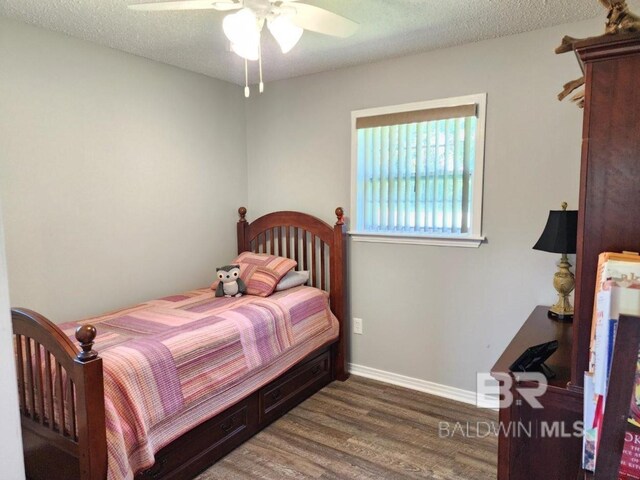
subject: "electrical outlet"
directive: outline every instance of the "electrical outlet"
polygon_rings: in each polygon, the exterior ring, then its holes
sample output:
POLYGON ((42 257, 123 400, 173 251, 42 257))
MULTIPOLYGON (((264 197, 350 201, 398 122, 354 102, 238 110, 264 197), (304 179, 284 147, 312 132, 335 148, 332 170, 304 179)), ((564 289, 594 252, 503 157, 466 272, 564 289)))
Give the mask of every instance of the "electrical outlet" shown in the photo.
POLYGON ((363 334, 363 319, 361 318, 353 318, 353 333, 356 334, 363 334))

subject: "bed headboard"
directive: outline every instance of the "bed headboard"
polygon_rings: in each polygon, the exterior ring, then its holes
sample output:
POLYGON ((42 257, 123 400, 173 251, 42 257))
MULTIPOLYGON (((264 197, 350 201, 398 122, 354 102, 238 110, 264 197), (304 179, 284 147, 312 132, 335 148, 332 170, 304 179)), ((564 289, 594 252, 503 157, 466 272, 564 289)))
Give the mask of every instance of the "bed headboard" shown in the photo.
POLYGON ((340 331, 336 359, 336 378, 343 380, 347 378, 345 329, 346 321, 345 309, 346 301, 345 275, 346 271, 346 227, 344 223, 344 211, 339 206, 335 211, 337 222, 333 227, 327 223, 311 215, 299 212, 285 211, 269 213, 251 222, 246 219, 247 209, 242 207, 237 210, 240 217, 237 226, 238 253, 249 251, 257 253, 266 253, 294 259, 298 263, 297 270, 307 270, 310 274, 309 284, 328 292, 330 296, 331 309, 340 323, 340 331))

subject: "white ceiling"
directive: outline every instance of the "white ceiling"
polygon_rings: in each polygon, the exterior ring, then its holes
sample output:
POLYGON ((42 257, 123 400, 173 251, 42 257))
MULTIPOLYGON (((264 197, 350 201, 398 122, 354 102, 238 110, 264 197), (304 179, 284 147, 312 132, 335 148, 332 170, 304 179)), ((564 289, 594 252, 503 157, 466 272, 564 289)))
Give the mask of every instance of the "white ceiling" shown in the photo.
MULTIPOLYGON (((348 17, 362 25, 353 37, 342 39, 306 32, 297 46, 287 55, 282 54, 269 34, 263 33, 263 50, 265 82, 375 61, 381 59, 513 34, 559 24, 601 16, 604 22, 606 13, 597 0, 302 0, 348 17)), ((224 13, 213 11, 137 12, 126 9, 129 3, 142 3, 142 0, 0 0, 0 14, 134 54, 239 84, 244 82, 243 62, 229 50, 221 26, 224 13)))

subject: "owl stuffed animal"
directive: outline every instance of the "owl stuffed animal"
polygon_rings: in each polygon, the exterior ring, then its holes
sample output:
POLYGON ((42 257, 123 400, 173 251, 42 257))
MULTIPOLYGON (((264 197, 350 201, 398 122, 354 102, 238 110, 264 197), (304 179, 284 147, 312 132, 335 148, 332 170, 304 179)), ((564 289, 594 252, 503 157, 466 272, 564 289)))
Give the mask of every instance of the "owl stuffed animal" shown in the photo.
POLYGON ((215 297, 239 297, 246 293, 246 285, 240 277, 240 265, 228 265, 216 269, 216 272, 219 282, 216 289, 215 297))

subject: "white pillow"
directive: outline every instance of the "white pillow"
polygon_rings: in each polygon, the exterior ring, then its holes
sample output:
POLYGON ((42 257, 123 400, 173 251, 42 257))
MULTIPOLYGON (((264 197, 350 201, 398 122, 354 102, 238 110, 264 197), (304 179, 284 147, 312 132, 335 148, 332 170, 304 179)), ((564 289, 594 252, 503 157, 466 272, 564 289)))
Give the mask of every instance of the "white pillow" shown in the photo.
POLYGON ((306 284, 309 279, 309 271, 299 271, 291 270, 280 280, 275 289, 275 291, 280 291, 296 287, 301 285, 306 284))

